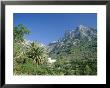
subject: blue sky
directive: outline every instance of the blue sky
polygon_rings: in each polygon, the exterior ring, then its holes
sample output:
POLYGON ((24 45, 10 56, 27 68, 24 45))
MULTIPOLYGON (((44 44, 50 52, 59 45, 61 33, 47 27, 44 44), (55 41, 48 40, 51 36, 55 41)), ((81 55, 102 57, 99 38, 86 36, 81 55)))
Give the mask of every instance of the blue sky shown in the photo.
POLYGON ((33 41, 37 40, 38 41, 44 44, 48 44, 48 43, 56 40, 62 37, 66 29, 67 30, 72 30, 76 28, 76 27, 80 25, 84 25, 88 27, 91 27, 96 28, 97 26, 97 14, 93 13, 14 13, 13 18, 13 25, 16 26, 19 24, 24 24, 31 32, 31 34, 27 36, 26 35, 26 39, 33 41))

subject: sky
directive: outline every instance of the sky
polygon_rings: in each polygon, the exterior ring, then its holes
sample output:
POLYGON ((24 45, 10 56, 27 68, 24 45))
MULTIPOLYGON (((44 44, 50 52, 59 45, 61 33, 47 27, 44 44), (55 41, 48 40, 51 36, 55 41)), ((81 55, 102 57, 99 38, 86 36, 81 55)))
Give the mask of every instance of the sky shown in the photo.
POLYGON ((28 28, 31 32, 31 34, 27 36, 25 36, 26 39, 32 41, 37 41, 47 45, 47 44, 51 42, 56 41, 60 38, 63 37, 65 31, 68 30, 72 30, 79 26, 79 25, 83 25, 88 27, 97 28, 97 14, 93 13, 14 13, 13 16, 13 23, 14 27, 20 24, 22 24, 28 28))

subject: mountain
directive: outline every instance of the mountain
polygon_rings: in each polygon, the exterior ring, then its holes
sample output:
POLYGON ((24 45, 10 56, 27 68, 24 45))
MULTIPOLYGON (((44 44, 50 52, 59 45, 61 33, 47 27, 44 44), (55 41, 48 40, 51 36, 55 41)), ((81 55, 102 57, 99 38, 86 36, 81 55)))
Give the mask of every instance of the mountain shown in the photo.
POLYGON ((92 58, 90 59, 96 58, 97 50, 97 30, 93 28, 88 27, 81 25, 79 26, 74 29, 70 31, 66 31, 63 37, 58 40, 53 42, 48 45, 48 48, 50 57, 55 58, 62 57, 74 59, 73 58, 77 59, 75 58, 81 58, 83 59, 88 58, 86 59, 90 58, 92 58))

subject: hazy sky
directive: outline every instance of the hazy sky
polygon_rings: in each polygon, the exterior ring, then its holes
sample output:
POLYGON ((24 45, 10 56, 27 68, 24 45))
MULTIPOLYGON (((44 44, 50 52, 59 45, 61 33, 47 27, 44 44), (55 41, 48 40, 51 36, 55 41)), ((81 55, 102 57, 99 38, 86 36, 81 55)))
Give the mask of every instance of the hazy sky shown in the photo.
POLYGON ((33 41, 31 40, 36 40, 44 44, 48 44, 48 43, 56 40, 63 36, 65 30, 70 30, 74 29, 78 26, 80 25, 84 25, 88 27, 91 27, 96 28, 97 26, 97 14, 93 13, 92 14, 90 13, 14 13, 13 18, 14 23, 13 21, 14 26, 17 26, 19 24, 24 24, 31 32, 31 34, 27 36, 26 35, 26 39, 33 41))

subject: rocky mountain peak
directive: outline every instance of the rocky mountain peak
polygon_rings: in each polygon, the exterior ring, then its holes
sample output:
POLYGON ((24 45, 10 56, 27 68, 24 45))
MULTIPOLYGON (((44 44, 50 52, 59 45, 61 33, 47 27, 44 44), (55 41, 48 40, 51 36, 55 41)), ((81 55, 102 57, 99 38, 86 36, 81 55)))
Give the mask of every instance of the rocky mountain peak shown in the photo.
POLYGON ((59 42, 50 43, 49 46, 51 52, 54 53, 52 52, 56 53, 54 52, 60 52, 61 50, 64 51, 62 50, 66 48, 70 49, 67 47, 74 47, 78 45, 81 41, 90 42, 88 41, 93 41, 94 38, 96 38, 97 30, 94 31, 94 28, 90 28, 83 25, 80 25, 74 29, 70 31, 66 32, 62 38, 58 40, 59 42))
POLYGON ((83 25, 80 25, 78 26, 79 30, 84 29, 89 29, 87 27, 83 25))

